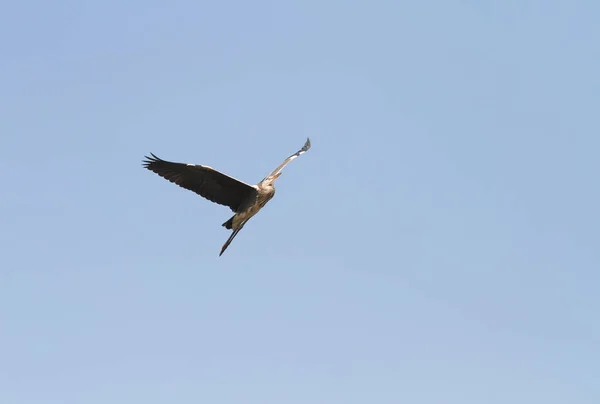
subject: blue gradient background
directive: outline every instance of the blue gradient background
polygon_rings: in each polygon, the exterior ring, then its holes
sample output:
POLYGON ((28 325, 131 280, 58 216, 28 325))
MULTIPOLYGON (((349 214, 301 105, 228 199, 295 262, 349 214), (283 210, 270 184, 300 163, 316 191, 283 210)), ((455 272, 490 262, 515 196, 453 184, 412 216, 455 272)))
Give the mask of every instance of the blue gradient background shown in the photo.
POLYGON ((600 251, 599 186, 600 112, 600 3, 591 1, 224 1, 38 2, 5 2, 0 8, 0 229, 0 402, 8 404, 311 403, 575 404, 600 402, 600 251), (221 258, 217 254, 229 234, 220 226, 231 213, 142 169, 142 157, 150 151, 167 160, 205 164, 254 184, 311 137, 313 149, 290 164, 277 182, 277 196, 244 229, 221 258))

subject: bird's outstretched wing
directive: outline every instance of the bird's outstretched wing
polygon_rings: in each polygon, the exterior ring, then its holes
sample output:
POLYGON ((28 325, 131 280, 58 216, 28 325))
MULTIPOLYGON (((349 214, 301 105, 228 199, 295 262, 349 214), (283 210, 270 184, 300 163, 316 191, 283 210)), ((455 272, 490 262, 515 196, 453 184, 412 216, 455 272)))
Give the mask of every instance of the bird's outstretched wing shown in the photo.
POLYGON ((299 156, 309 150, 311 146, 310 140, 308 137, 303 147, 298 151, 287 158, 274 170, 269 174, 266 178, 275 176, 276 175, 280 173, 286 165, 299 156))
POLYGON ((237 212, 241 205, 249 198, 256 197, 257 191, 253 186, 221 173, 208 166, 190 164, 178 163, 162 160, 151 153, 151 157, 145 156, 146 160, 143 161, 143 166, 153 172, 173 183, 177 184, 181 187, 194 192, 207 199, 215 203, 227 206, 233 211, 237 212))

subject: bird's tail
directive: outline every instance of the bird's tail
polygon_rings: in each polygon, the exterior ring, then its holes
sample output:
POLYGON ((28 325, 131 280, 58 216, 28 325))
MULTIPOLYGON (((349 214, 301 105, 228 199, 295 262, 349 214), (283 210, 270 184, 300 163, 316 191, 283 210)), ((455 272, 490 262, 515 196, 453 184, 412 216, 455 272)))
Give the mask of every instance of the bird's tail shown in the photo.
POLYGON ((228 220, 224 223, 221 225, 227 229, 232 229, 232 225, 233 219, 235 215, 228 220))
POLYGON ((241 230, 243 226, 242 226, 236 230, 235 229, 222 247, 221 251, 219 255, 220 256, 222 255, 232 241, 240 230, 241 230))

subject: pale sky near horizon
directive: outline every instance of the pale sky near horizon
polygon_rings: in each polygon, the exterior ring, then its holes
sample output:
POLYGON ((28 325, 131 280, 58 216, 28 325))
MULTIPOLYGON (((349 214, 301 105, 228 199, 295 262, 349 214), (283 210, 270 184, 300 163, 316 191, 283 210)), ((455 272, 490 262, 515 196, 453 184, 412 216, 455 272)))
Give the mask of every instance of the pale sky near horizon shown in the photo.
POLYGON ((0 207, 0 403, 13 404, 235 404, 240 403, 583 404, 600 403, 600 217, 599 163, 600 137, 600 3, 590 1, 226 1, 45 1, 6 2, 0 6, 0 177, 3 183, 0 207), (207 165, 250 183, 256 183, 309 138, 313 147, 284 169, 274 198, 240 233, 222 257, 217 254, 230 233, 220 226, 232 213, 141 168, 143 157, 151 152, 166 160, 207 165))

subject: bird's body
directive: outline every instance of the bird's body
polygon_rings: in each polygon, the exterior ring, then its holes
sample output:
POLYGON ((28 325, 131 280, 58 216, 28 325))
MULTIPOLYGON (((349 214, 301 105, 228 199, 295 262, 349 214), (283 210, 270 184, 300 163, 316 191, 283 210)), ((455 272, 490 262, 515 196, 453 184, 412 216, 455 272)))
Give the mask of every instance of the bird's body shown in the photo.
POLYGON ((233 239, 249 220, 261 210, 275 195, 274 181, 281 175, 281 171, 287 164, 310 148, 310 142, 308 138, 302 149, 287 158, 275 170, 256 185, 250 185, 219 172, 208 166, 170 162, 160 159, 153 154, 144 161, 144 167, 154 172, 164 178, 186 189, 190 190, 211 201, 229 207, 235 214, 221 226, 234 231, 223 246, 220 255, 225 251, 233 239))
POLYGON ((239 228, 242 223, 246 222, 268 203, 275 195, 275 188, 273 184, 268 184, 264 187, 259 184, 255 186, 257 191, 255 201, 250 200, 248 206, 242 206, 238 212, 231 218, 231 226, 228 225, 229 221, 224 223, 224 227, 235 230, 239 228))

